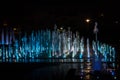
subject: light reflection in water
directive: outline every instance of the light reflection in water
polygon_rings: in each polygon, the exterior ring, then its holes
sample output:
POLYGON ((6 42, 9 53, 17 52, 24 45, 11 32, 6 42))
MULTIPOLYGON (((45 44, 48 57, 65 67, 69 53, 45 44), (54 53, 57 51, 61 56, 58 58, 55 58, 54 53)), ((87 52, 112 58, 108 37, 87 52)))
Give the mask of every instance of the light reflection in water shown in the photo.
MULTIPOLYGON (((81 69, 81 72, 90 72, 92 68, 92 70, 99 69, 100 71, 101 67, 98 66, 102 66, 105 71, 108 67, 109 68, 106 62, 111 62, 110 64, 112 63, 112 65, 110 65, 114 69, 116 65, 113 63, 112 62, 115 62, 115 48, 107 44, 98 42, 92 41, 92 45, 90 42, 88 37, 87 40, 86 40, 77 33, 79 32, 74 33, 68 29, 68 31, 62 30, 64 31, 59 32, 57 29, 57 28, 56 24, 55 27, 53 31, 52 31, 48 29, 44 30, 32 31, 29 36, 25 31, 25 33, 22 37, 18 36, 19 37, 19 41, 16 37, 16 40, 15 37, 12 32, 9 36, 6 32, 7 36, 5 36, 4 32, 5 32, 4 30, 0 31, 3 33, 1 35, 2 39, 0 42, 0 62, 11 62, 15 63, 19 62, 28 63, 39 62, 37 63, 46 62, 68 62, 72 62, 72 63, 76 62, 82 64, 78 67, 81 69), (14 41, 12 44, 11 39, 12 37, 14 41), (96 47, 95 45, 97 44, 98 46, 96 47), (92 61, 93 59, 95 61, 92 61), (98 55, 100 56, 95 56, 98 55), (103 63, 102 65, 100 64, 103 63), (5 39, 7 40, 4 40, 5 39), (97 50, 99 51, 96 51, 97 50), (97 52, 99 53, 96 53, 97 52), (91 59, 92 57, 92 60, 91 59)), ((89 78, 89 76, 86 77, 89 78)))

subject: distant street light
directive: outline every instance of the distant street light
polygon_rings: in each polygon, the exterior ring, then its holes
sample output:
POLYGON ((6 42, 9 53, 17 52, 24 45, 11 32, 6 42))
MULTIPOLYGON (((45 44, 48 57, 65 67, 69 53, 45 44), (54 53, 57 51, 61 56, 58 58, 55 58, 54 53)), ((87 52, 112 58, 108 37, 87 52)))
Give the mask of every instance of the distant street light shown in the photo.
POLYGON ((4 23, 3 26, 7 26, 7 23, 4 23))
POLYGON ((16 28, 13 28, 14 31, 16 31, 16 28))
POLYGON ((88 23, 90 22, 90 19, 88 19, 84 20, 88 23))

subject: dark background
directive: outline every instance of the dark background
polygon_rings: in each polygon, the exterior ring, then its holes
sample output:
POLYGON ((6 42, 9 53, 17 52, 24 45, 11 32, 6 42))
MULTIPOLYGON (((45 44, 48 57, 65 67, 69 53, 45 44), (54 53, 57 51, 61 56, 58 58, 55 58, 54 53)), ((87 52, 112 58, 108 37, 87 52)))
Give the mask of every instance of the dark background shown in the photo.
POLYGON ((62 27, 66 29, 71 26, 71 30, 74 31, 79 31, 81 36, 87 37, 91 39, 91 40, 95 39, 95 35, 93 33, 94 24, 97 20, 98 24, 98 28, 99 30, 98 35, 98 39, 102 42, 108 43, 114 45, 114 46, 118 46, 120 42, 119 33, 120 20, 119 9, 119 3, 114 1, 104 1, 100 0, 94 1, 88 1, 86 0, 82 1, 82 0, 78 2, 79 1, 67 1, 59 0, 55 1, 51 0, 40 0, 39 2, 31 1, 26 1, 22 2, 16 1, 17 2, 6 1, 2 2, 0 8, 0 24, 2 25, 4 22, 8 24, 9 27, 17 27, 22 28, 22 29, 27 31, 29 27, 29 30, 40 28, 49 28, 53 29, 54 28, 54 24, 57 24, 58 28, 62 27), (87 18, 91 20, 90 23, 85 22, 85 21, 87 18))

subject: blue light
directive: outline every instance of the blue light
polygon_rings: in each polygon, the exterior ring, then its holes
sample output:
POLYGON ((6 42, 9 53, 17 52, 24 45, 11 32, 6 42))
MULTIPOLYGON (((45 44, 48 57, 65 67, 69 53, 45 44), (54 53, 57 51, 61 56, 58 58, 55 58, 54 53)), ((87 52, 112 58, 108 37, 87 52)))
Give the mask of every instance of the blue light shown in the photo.
POLYGON ((114 77, 115 73, 114 70, 113 72, 112 70, 111 73, 114 77))
MULTIPOLYGON (((12 32, 9 34, 8 30, 5 34, 5 30, 2 30, 1 33, 1 38, 2 38, 0 42, 3 45, 1 46, 0 47, 0 54, 2 58, 2 59, 11 58, 9 59, 13 58, 17 59, 14 61, 18 61, 22 58, 23 59, 33 58, 32 59, 40 58, 38 59, 45 58, 60 58, 67 59, 65 58, 74 59, 78 58, 76 59, 83 60, 81 61, 82 63, 85 57, 88 62, 92 61, 90 60, 94 55, 94 59, 98 61, 92 63, 96 65, 94 65, 94 69, 100 70, 99 69, 101 65, 101 60, 104 60, 102 61, 107 62, 107 60, 113 62, 111 61, 115 61, 115 48, 106 44, 101 43, 98 41, 99 42, 92 41, 93 43, 91 44, 89 40, 89 38, 88 37, 86 41, 82 36, 80 39, 80 34, 79 36, 78 32, 74 33, 71 31, 70 30, 70 29, 67 31, 63 29, 62 29, 61 33, 58 29, 57 31, 56 24, 54 30, 48 30, 50 29, 34 31, 34 29, 29 35, 27 32, 23 32, 23 35, 16 36, 20 38, 16 38, 15 34, 14 36, 14 32, 10 30, 12 32), (101 55, 103 56, 102 59, 98 56, 101 55), (5 44, 8 46, 7 48, 5 45, 5 44), (110 56, 111 58, 107 57, 110 56), (13 44, 8 44, 11 43, 13 44), (98 46, 95 45, 97 44, 98 46), (13 39, 13 43, 12 41, 13 39), (99 61, 100 60, 100 63, 99 61)), ((115 66, 114 63, 113 66, 115 66)))

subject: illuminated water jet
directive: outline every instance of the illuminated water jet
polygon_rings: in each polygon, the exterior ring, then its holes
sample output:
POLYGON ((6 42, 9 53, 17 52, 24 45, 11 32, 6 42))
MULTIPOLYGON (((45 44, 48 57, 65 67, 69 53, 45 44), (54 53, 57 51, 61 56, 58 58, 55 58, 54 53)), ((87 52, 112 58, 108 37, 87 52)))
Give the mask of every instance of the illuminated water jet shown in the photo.
MULTIPOLYGON (((97 42, 93 40, 91 45, 90 46, 90 42, 88 37, 86 41, 84 38, 85 37, 80 37, 80 33, 76 32, 77 33, 73 33, 68 27, 68 30, 62 29, 61 31, 57 29, 57 27, 55 24, 54 30, 48 30, 50 29, 42 30, 34 31, 34 30, 29 34, 25 32, 23 36, 21 38, 21 35, 17 36, 20 38, 15 38, 15 35, 12 34, 15 32, 8 32, 8 30, 5 34, 5 30, 2 29, 1 31, 0 52, 0 56, 2 60, 9 59, 16 59, 16 61, 20 62, 20 59, 51 59, 55 58, 60 59, 79 59, 82 61, 84 61, 85 57, 86 59, 90 59, 87 61, 90 62, 90 60, 94 55, 98 60, 101 55, 102 57, 101 61, 104 62, 115 62, 115 57, 116 51, 115 53, 115 48, 107 44, 103 43, 100 43, 98 40, 97 42)), ((115 64, 112 65, 115 66, 115 64)))

